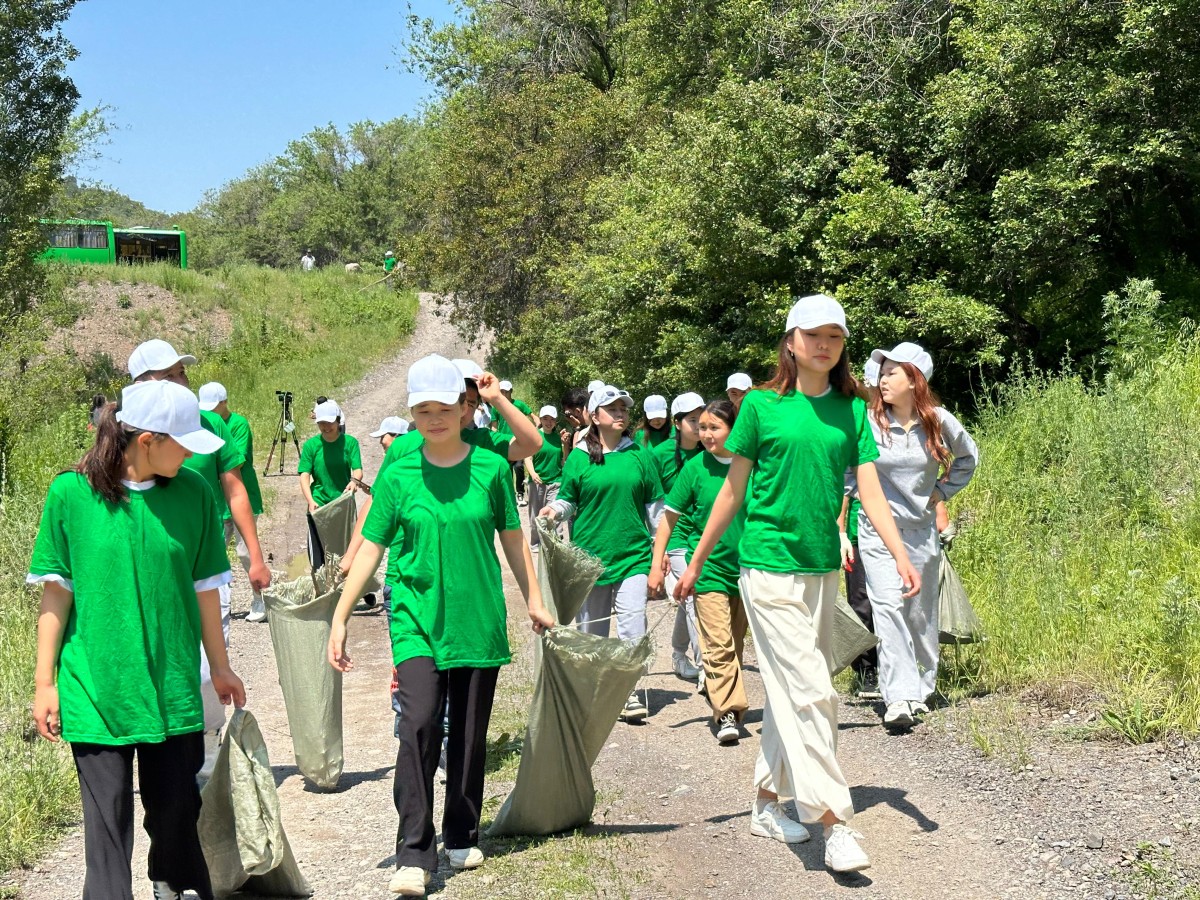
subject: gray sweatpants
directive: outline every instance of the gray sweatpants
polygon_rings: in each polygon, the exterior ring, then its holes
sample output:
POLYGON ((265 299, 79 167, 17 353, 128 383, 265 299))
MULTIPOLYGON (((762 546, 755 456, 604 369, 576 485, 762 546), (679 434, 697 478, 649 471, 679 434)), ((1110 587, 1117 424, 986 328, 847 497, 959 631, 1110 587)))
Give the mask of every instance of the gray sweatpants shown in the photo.
POLYGON ((936 688, 939 653, 938 617, 940 545, 935 524, 918 528, 900 528, 899 533, 912 564, 920 575, 923 584, 917 597, 902 599, 903 588, 893 558, 864 514, 859 516, 859 557, 864 568, 878 645, 878 677, 884 702, 908 701, 925 702, 936 688))
MULTIPOLYGON (((557 499, 560 483, 545 484, 536 482, 530 479, 527 485, 529 529, 529 541, 531 548, 539 546, 540 538, 535 523, 539 511, 551 502, 557 499)), ((557 527, 559 535, 563 535, 564 526, 561 522, 557 527)))
MULTIPOLYGON (((244 572, 249 576, 250 558, 247 546, 242 536, 230 518, 223 522, 225 540, 226 544, 236 536, 236 552, 244 572)), ((256 601, 261 600, 261 594, 254 590, 252 598, 256 601)))
MULTIPOLYGON (((695 595, 686 598, 686 602, 677 608, 671 639, 673 656, 687 656, 690 647, 691 659, 695 666, 702 667, 702 661, 695 607, 695 595)), ((664 581, 664 585, 668 598, 672 597, 675 586, 687 567, 686 549, 671 550, 667 555, 671 568, 664 581)))
POLYGON ((606 637, 610 634, 610 617, 616 621, 616 636, 623 640, 637 640, 646 634, 647 628, 646 606, 648 574, 639 574, 609 585, 594 587, 575 619, 583 632, 606 637))

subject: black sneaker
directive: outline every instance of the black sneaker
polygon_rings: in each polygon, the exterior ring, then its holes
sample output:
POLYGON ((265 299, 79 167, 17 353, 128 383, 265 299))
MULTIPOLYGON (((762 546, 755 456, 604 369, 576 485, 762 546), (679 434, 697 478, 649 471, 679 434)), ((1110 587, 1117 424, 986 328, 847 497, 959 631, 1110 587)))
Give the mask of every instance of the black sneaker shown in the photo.
POLYGON ((152 895, 155 900, 183 900, 184 895, 180 892, 176 891, 165 881, 156 881, 152 883, 152 895))
POLYGON ((878 700, 882 699, 882 694, 879 687, 877 677, 875 670, 868 670, 856 676, 855 683, 855 694, 858 699, 865 700, 878 700))
POLYGON ((363 603, 366 608, 371 609, 375 607, 377 603, 377 599, 375 593, 366 593, 362 598, 363 603))

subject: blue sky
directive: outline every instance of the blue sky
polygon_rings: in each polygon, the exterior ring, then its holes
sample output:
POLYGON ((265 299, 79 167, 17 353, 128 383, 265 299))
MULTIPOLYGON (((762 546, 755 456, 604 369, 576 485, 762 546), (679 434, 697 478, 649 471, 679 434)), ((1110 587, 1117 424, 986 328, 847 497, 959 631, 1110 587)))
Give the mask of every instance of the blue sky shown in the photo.
MULTIPOLYGON (((215 188, 283 151, 288 141, 328 122, 340 126, 368 119, 381 122, 414 111, 432 95, 428 86, 403 68, 397 51, 404 34, 408 4, 401 0, 357 0, 344 4, 303 0, 207 0, 203 2, 132 4, 118 0, 85 0, 77 6, 63 30, 81 54, 69 71, 81 95, 81 108, 109 105, 108 117, 117 127, 101 158, 78 173, 83 180, 102 182, 159 211, 178 212, 193 208, 208 188, 215 188)), ((414 13, 443 21, 453 15, 449 0, 412 0, 414 13)))

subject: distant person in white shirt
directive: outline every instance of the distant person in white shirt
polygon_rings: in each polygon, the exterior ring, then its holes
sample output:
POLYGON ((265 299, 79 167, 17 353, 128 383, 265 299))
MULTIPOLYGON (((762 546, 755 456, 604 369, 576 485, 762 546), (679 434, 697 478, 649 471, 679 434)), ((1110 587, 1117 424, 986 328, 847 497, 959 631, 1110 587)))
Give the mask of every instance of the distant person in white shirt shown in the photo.
POLYGON ((303 271, 310 271, 314 269, 316 261, 310 250, 306 250, 300 261, 301 267, 303 271))

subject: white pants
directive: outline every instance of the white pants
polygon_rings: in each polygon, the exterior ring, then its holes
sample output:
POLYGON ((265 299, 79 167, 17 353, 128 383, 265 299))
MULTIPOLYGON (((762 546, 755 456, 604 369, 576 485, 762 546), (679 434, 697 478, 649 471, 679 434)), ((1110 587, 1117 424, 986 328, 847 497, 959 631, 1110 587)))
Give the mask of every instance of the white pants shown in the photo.
MULTIPOLYGON (((702 664, 698 627, 695 609, 695 595, 689 597, 677 609, 671 640, 673 655, 686 657, 690 647, 693 662, 699 668, 702 664)), ((670 564, 670 570, 666 576, 664 585, 668 598, 672 597, 675 586, 687 567, 686 549, 668 551, 667 557, 670 564)))
POLYGON ((938 617, 940 546, 935 523, 926 528, 899 528, 900 536, 912 564, 920 574, 922 585, 919 595, 907 600, 902 598, 903 588, 893 558, 865 516, 861 516, 859 530, 859 557, 863 565, 878 645, 878 677, 884 702, 909 701, 924 702, 936 689, 939 654, 938 617))
MULTIPOLYGON (((209 663, 203 647, 201 645, 201 658, 200 679, 206 731, 215 731, 223 727, 225 723, 226 709, 220 702, 212 684, 209 663)), ((231 584, 219 586, 218 591, 220 601, 222 625, 226 649, 229 645, 230 614, 231 608, 231 584)))
POLYGON ((642 574, 633 576, 612 584, 593 588, 576 618, 581 630, 586 633, 607 637, 610 631, 610 617, 616 621, 616 636, 623 640, 638 640, 647 633, 646 599, 648 575, 642 574))
POLYGON ((755 787, 794 800, 801 822, 815 823, 830 810, 842 822, 852 819, 853 808, 848 786, 837 760, 838 696, 832 685, 828 653, 831 645, 838 580, 837 571, 819 575, 783 574, 742 568, 739 586, 753 638, 766 695, 761 743, 755 771, 755 787))
MULTIPOLYGON (((236 553, 243 569, 248 578, 251 562, 247 546, 242 536, 233 523, 232 518, 223 522, 226 545, 236 535, 236 553)), ((257 591, 253 591, 253 601, 261 601, 261 594, 257 591)))

